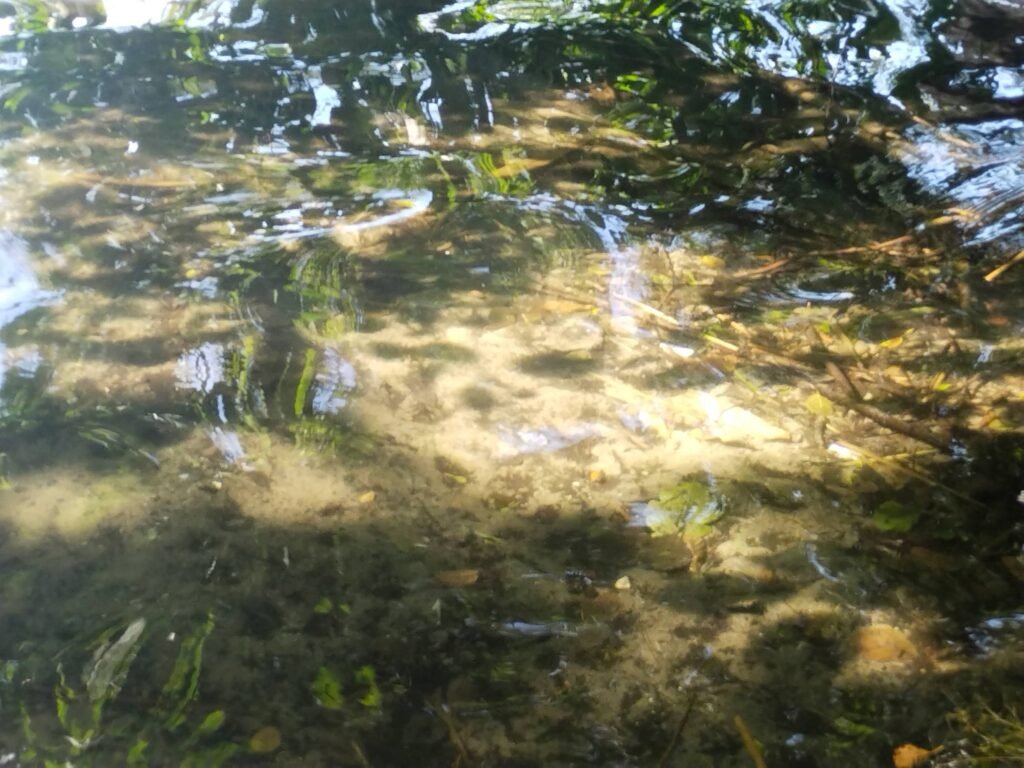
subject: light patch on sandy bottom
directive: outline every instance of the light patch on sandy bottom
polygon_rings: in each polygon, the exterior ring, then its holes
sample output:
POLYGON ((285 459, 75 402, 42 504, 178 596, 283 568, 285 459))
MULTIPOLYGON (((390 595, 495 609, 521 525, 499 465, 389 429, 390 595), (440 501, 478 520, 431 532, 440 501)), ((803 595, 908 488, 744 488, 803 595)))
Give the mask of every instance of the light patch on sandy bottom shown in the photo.
POLYGON ((13 530, 21 543, 32 543, 51 535, 70 539, 85 537, 102 527, 110 525, 131 526, 145 520, 151 490, 143 477, 130 470, 122 470, 107 474, 97 474, 84 468, 69 467, 23 475, 16 478, 14 488, 0 496, 0 519, 13 530))
POLYGON ((251 472, 237 471, 224 478, 224 492, 237 504, 242 514, 255 520, 277 525, 308 525, 328 527, 336 526, 343 515, 349 520, 352 514, 361 512, 368 504, 359 500, 369 489, 369 483, 357 484, 348 479, 348 473, 326 463, 318 456, 307 454, 290 444, 275 442, 263 448, 258 460, 258 469, 251 472))
POLYGON ((180 436, 178 441, 159 451, 160 468, 143 480, 161 497, 158 513, 172 516, 202 514, 209 508, 230 508, 232 515, 277 527, 300 526, 335 528, 342 523, 382 513, 390 496, 396 508, 401 506, 396 495, 407 490, 399 485, 399 478, 385 478, 382 469, 367 460, 346 467, 333 456, 326 456, 300 448, 284 433, 260 432, 224 425, 204 425, 180 436), (225 446, 230 448, 231 456, 225 454, 225 446))
MULTIPOLYGON (((393 318, 379 329, 350 337, 342 353, 359 371, 360 383, 348 413, 394 441, 430 479, 445 479, 462 494, 485 500, 499 495, 525 507, 556 503, 568 509, 583 505, 614 512, 625 502, 657 494, 658 489, 691 474, 732 476, 749 472, 752 465, 791 474, 800 458, 799 426, 768 410, 748 391, 730 386, 669 388, 643 387, 643 376, 622 376, 618 371, 637 351, 650 371, 666 370, 679 361, 659 357, 657 345, 615 344, 615 331, 588 310, 571 312, 573 305, 535 314, 531 322, 514 304, 492 324, 485 321, 486 313, 474 308, 475 325, 466 324, 466 310, 447 311, 428 329, 393 318), (437 462, 455 467, 450 471, 433 469, 437 462)), ((470 297, 456 305, 473 305, 470 297)))
POLYGON ((52 308, 39 326, 45 338, 43 358, 54 362, 49 393, 81 408, 94 404, 132 406, 143 404, 148 408, 163 410, 176 399, 182 357, 193 347, 192 340, 214 337, 232 341, 237 338, 238 324, 226 306, 217 302, 195 303, 158 296, 107 297, 87 292, 68 291, 61 303, 52 308))
POLYGON ((115 351, 117 345, 133 344, 157 350, 168 349, 173 353, 187 347, 189 336, 209 337, 236 332, 240 326, 227 304, 213 301, 191 302, 162 295, 107 296, 88 291, 70 291, 65 292, 63 302, 48 314, 41 327, 50 333, 73 341, 76 346, 110 344, 115 351))

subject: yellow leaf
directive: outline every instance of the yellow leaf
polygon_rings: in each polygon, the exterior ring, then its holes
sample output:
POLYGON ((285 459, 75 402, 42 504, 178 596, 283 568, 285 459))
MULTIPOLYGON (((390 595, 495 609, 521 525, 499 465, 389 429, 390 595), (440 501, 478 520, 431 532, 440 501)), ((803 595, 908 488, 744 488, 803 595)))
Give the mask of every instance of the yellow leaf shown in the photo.
POLYGON ((330 613, 333 609, 333 603, 329 597, 322 597, 316 604, 313 609, 316 614, 324 615, 330 613))
POLYGON ((904 339, 903 336, 897 336, 883 341, 879 343, 880 347, 888 349, 894 349, 902 345, 904 339))
POLYGON ((513 158, 500 168, 496 168, 491 171, 492 176, 500 179, 513 177, 522 174, 528 175, 530 171, 539 169, 548 165, 552 161, 535 158, 513 158))
POLYGON ((884 372, 889 379, 895 383, 906 386, 911 384, 911 380, 903 370, 898 366, 893 365, 887 367, 884 372))
POLYGON ((375 499, 375 492, 371 490, 366 492, 362 494, 358 497, 358 502, 361 504, 368 504, 372 503, 375 499))
POLYGON ((944 748, 941 745, 931 750, 919 747, 910 743, 905 743, 895 748, 892 755, 894 768, 916 768, 922 765, 931 757, 939 753, 944 748))
POLYGON ((279 730, 272 726, 266 726, 259 729, 251 738, 249 742, 249 748, 252 753, 269 753, 275 751, 281 745, 281 734, 279 730))
POLYGON ((466 476, 446 472, 442 474, 442 479, 445 484, 450 487, 463 486, 470 482, 466 476))
POLYGON ((831 401, 818 392, 814 392, 804 402, 805 408, 811 413, 817 416, 828 416, 832 414, 833 408, 831 401))
POLYGON ((449 587, 461 587, 470 586, 474 584, 478 581, 480 573, 478 569, 459 569, 455 570, 441 571, 434 574, 434 579, 444 586, 449 587))

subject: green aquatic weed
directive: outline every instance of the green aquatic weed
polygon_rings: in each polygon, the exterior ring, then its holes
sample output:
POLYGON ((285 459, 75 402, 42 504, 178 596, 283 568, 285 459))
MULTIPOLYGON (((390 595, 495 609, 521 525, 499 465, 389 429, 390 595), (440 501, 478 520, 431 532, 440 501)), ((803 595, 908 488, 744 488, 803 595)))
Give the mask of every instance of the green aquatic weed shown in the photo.
POLYGON ((330 670, 321 666, 312 685, 312 691, 317 702, 322 707, 335 710, 340 709, 344 701, 340 683, 330 670))
POLYGON ((889 500, 881 504, 872 516, 872 521, 879 530, 892 533, 906 533, 915 525, 920 515, 919 511, 893 500, 889 500))
POLYGON ((173 731, 186 721, 186 710, 195 699, 198 692, 204 645, 215 626, 214 616, 212 612, 208 614, 206 622, 182 642, 172 674, 162 689, 161 700, 156 709, 157 713, 163 717, 166 729, 173 731))
POLYGON ((356 682, 365 686, 367 690, 365 694, 359 699, 359 703, 368 708, 379 709, 382 702, 382 695, 376 681, 376 674, 374 668, 368 665, 363 665, 355 674, 355 678, 356 682))

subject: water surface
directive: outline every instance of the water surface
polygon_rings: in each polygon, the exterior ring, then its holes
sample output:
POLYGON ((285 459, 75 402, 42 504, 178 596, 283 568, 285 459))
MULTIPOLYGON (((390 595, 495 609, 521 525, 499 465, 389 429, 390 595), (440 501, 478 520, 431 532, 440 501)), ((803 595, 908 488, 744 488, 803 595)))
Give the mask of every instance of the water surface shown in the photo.
POLYGON ((1021 619, 1020 279, 1021 219, 1021 13, 1000 4, 759 4, 267 2, 51 4, 21 1, 0 6, 0 765, 742 766, 890 765, 897 746, 944 747, 932 764, 954 766, 997 753, 1015 738, 1021 619))

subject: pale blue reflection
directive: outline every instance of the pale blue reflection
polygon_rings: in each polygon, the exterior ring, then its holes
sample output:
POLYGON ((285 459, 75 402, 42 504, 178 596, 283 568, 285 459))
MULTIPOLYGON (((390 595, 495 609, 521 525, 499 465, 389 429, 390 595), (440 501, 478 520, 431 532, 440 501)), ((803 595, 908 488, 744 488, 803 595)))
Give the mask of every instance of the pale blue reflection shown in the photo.
POLYGON ((60 298, 60 292, 43 289, 32 268, 28 255, 28 247, 24 240, 10 233, 0 231, 0 327, 7 325, 17 318, 33 309, 52 303, 60 298))
POLYGON ((354 366, 332 349, 326 349, 320 369, 316 376, 312 405, 314 412, 322 414, 336 414, 348 404, 349 397, 357 385, 357 375, 354 366))
POLYGON ((179 388, 188 389, 205 394, 212 392, 215 386, 223 382, 225 374, 225 351, 222 344, 206 342, 195 348, 188 350, 178 359, 176 369, 176 378, 179 388))

